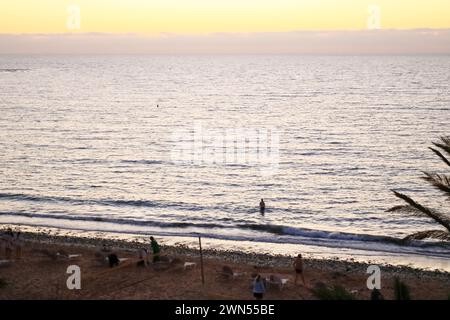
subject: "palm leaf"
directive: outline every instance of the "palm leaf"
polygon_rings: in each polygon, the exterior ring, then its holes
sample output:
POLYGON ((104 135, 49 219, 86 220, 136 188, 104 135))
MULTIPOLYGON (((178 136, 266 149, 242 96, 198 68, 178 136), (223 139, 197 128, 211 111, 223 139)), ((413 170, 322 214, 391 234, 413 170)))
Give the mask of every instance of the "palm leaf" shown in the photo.
MULTIPOLYGON (((449 166, 450 166, 450 162, 441 152, 436 149, 429 147, 430 151, 431 150, 443 160, 441 161, 443 161, 449 166)), ((434 143, 434 144, 438 146, 438 144, 434 143)))
POLYGON ((412 210, 416 210, 414 208, 408 205, 397 205, 385 211, 388 212, 394 212, 409 213, 411 209, 412 210))
POLYGON ((447 193, 448 196, 450 196, 450 176, 438 174, 431 174, 427 172, 423 172, 426 176, 421 178, 428 182, 436 188, 443 192, 447 193))
POLYGON ((432 143, 436 146, 444 150, 450 155, 450 136, 446 136, 448 137, 442 137, 440 138, 441 142, 442 143, 438 142, 432 143))
POLYGON ((450 232, 450 218, 445 215, 434 210, 423 206, 415 201, 411 198, 394 190, 392 190, 395 196, 403 200, 408 203, 410 207, 414 208, 416 210, 411 210, 409 211, 411 214, 428 217, 434 220, 443 226, 450 232))
POLYGON ((418 232, 407 236, 402 240, 415 240, 432 239, 448 241, 450 241, 450 232, 441 230, 427 230, 429 231, 424 231, 418 232))
POLYGON ((420 211, 413 207, 409 205, 397 205, 399 206, 395 206, 385 211, 387 212, 406 213, 408 213, 416 216, 421 215, 420 211))

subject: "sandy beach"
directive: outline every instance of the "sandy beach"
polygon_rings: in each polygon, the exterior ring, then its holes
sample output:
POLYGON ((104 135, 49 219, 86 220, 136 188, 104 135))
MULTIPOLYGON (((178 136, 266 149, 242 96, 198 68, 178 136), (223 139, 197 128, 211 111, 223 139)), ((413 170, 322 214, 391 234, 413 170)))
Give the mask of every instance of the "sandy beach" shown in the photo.
MULTIPOLYGON (((142 244, 125 241, 70 237, 28 232, 23 234, 21 259, 0 265, 0 299, 194 299, 252 299, 252 275, 258 273, 267 278, 274 274, 288 282, 281 288, 276 284, 269 284, 264 299, 318 299, 315 289, 321 286, 340 285, 353 294, 356 299, 370 299, 371 292, 367 287, 367 264, 338 260, 325 260, 305 259, 305 269, 306 287, 300 283, 295 286, 292 257, 224 251, 203 250, 205 282, 202 286, 199 250, 180 246, 166 246, 162 243, 162 256, 169 261, 175 259, 178 263, 159 264, 146 267, 137 267, 138 251, 142 244), (67 269, 68 265, 78 265, 81 271, 81 290, 67 290, 67 269), (118 267, 110 268, 105 260, 98 257, 104 243, 120 258, 124 259, 118 267), (231 267, 236 276, 228 279, 224 278, 220 273, 224 265, 231 267), (68 258, 63 255, 82 255, 68 258), (185 262, 192 263, 185 268, 185 262)), ((385 299, 394 299, 394 278, 398 277, 409 287, 412 299, 448 299, 450 291, 450 273, 420 270, 407 267, 381 266, 381 292, 385 299)), ((2 250, 0 260, 5 260, 4 251, 2 250)))

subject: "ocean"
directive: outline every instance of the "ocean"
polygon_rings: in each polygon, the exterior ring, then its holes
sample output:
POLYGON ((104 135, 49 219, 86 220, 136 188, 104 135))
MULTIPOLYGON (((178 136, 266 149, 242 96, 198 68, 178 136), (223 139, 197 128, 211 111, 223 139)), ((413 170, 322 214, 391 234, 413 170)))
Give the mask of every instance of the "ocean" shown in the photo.
POLYGON ((201 236, 215 246, 253 250, 255 246, 269 253, 305 252, 312 256, 341 256, 416 265, 450 270, 450 246, 426 240, 401 245, 398 240, 412 232, 440 228, 425 218, 386 212, 392 206, 402 204, 390 190, 395 189, 437 209, 448 206, 448 200, 420 179, 421 171, 445 172, 445 165, 427 148, 441 136, 449 134, 450 114, 450 56, 150 56, 63 56, 4 56, 0 58, 0 223, 36 227, 49 227, 82 232, 90 231, 146 237, 150 235, 176 239, 201 236), (262 197, 267 207, 263 216, 259 211, 259 202, 262 197))

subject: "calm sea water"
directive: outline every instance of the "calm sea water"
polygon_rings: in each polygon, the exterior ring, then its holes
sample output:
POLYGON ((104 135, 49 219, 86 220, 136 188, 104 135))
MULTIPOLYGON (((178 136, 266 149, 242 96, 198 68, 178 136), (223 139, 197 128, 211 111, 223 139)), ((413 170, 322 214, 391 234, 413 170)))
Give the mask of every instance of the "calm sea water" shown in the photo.
POLYGON ((425 219, 384 212, 399 203, 389 190, 394 188, 436 207, 443 205, 443 198, 419 178, 422 170, 441 171, 446 169, 427 147, 440 136, 449 134, 450 114, 450 56, 315 57, 293 56, 0 56, 0 223, 59 227, 65 229, 94 230, 149 235, 191 235, 199 233, 205 237, 265 243, 290 243, 326 248, 398 251, 407 250, 419 255, 448 257, 450 249, 419 244, 403 247, 389 243, 385 236, 400 238, 412 232, 439 227, 425 219), (176 147, 174 132, 192 132, 199 124, 204 129, 219 135, 230 129, 279 129, 278 168, 272 175, 262 175, 258 163, 175 163, 171 154, 176 147), (259 198, 265 198, 267 209, 264 217, 258 213, 259 198))

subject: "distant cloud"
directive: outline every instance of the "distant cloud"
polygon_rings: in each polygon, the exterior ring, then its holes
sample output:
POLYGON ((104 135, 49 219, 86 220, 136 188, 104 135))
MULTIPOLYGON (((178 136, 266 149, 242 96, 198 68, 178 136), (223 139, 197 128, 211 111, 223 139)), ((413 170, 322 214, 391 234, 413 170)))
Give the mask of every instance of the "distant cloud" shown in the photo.
POLYGON ((0 54, 450 54, 450 29, 416 29, 412 30, 371 30, 349 31, 302 31, 263 33, 219 33, 203 35, 187 35, 166 33, 157 35, 89 33, 55 34, 0 34, 0 54))

